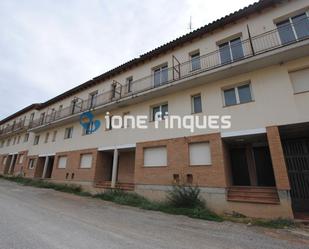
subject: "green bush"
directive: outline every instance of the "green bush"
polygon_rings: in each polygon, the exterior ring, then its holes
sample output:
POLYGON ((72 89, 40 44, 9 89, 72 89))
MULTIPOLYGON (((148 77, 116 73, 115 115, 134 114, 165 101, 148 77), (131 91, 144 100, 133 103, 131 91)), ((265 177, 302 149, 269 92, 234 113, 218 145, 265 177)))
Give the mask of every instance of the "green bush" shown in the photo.
POLYGON ((204 209, 205 205, 204 202, 201 200, 200 195, 200 190, 198 186, 175 185, 174 185, 173 186, 172 190, 168 192, 167 199, 171 206, 179 208, 190 208, 203 207, 204 209))

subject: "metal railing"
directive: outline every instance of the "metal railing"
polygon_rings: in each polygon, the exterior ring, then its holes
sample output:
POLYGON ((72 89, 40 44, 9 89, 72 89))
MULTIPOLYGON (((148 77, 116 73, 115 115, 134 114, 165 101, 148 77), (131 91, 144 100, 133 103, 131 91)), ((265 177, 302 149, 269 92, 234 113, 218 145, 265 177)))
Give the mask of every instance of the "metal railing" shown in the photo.
POLYGON ((11 133, 23 130, 28 128, 27 122, 26 120, 22 120, 20 121, 7 126, 0 130, 0 137, 8 134, 11 133))
MULTIPOLYGON (((96 96, 97 97, 82 100, 73 106, 69 106, 58 111, 45 115, 44 119, 37 119, 30 123, 29 128, 33 128, 51 123, 57 120, 69 117, 75 114, 84 112, 127 97, 166 85, 179 80, 224 66, 273 50, 296 43, 309 38, 309 29, 306 35, 299 38, 295 37, 295 39, 288 42, 281 42, 282 33, 290 28, 281 27, 252 37, 249 34, 249 38, 228 47, 222 48, 207 54, 202 55, 199 57, 198 64, 195 57, 194 68, 191 60, 181 63, 173 56, 173 66, 165 69, 159 77, 155 77, 154 73, 148 76, 131 82, 129 87, 128 83, 123 85, 117 82, 117 86, 112 91, 108 91, 96 96)), ((295 26, 297 24, 291 24, 291 27, 295 26)))

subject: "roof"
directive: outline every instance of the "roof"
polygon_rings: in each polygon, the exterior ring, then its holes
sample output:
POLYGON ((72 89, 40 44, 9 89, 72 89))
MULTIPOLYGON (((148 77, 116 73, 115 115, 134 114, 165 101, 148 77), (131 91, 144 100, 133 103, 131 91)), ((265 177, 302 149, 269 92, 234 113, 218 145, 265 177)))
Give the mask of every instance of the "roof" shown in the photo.
POLYGON ((266 8, 270 7, 278 3, 282 2, 282 0, 261 0, 257 2, 223 17, 176 39, 152 50, 144 54, 140 55, 140 57, 131 60, 119 66, 96 77, 69 90, 43 103, 37 104, 33 104, 11 115, 0 121, 0 125, 28 111, 32 109, 41 109, 49 105, 54 103, 83 90, 93 86, 120 73, 138 65, 154 57, 167 52, 192 40, 198 38, 223 26, 237 21, 254 13, 261 11, 266 8))

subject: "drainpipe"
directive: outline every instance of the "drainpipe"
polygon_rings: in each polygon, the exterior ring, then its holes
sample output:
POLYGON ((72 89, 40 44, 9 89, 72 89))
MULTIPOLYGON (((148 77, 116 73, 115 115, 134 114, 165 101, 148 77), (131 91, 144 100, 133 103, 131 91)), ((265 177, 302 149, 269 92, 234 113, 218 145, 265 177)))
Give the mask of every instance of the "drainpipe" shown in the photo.
POLYGON ((116 187, 117 174, 118 158, 118 150, 116 147, 114 150, 113 161, 112 176, 111 187, 114 188, 116 187))
POLYGON ((247 29, 249 40, 250 46, 252 53, 253 57, 255 54, 254 47, 252 41, 251 33, 250 32, 249 26, 247 23, 247 29))
POLYGON ((49 162, 49 156, 46 156, 45 163, 44 161, 44 166, 42 176, 43 179, 46 178, 47 167, 49 162))

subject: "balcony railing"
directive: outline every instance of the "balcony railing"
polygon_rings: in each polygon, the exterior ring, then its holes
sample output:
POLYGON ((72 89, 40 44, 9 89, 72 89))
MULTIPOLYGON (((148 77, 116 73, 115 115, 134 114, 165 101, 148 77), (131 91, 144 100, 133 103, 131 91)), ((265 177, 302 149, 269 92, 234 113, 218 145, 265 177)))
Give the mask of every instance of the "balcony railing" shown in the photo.
POLYGON ((12 124, 8 126, 7 126, 1 130, 0 131, 0 137, 8 134, 20 131, 28 128, 27 121, 25 120, 23 120, 16 123, 12 124))
MULTIPOLYGON (((182 79, 234 63, 270 51, 286 46, 300 42, 309 38, 309 30, 308 25, 304 27, 308 29, 302 32, 302 36, 287 40, 282 37, 288 33, 295 24, 291 24, 287 27, 282 27, 251 37, 242 41, 231 43, 227 46, 220 46, 220 49, 201 56, 192 60, 181 63, 173 56, 173 66, 165 69, 158 74, 152 74, 148 76, 131 82, 130 85, 126 84, 123 85, 115 81, 115 86, 113 90, 105 92, 95 97, 84 100, 79 99, 74 106, 69 106, 58 111, 54 111, 43 118, 38 119, 29 124, 29 128, 33 128, 48 124, 55 121, 105 105, 130 96, 163 86, 182 79)), ((308 23, 308 17, 304 20, 308 23)))

